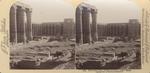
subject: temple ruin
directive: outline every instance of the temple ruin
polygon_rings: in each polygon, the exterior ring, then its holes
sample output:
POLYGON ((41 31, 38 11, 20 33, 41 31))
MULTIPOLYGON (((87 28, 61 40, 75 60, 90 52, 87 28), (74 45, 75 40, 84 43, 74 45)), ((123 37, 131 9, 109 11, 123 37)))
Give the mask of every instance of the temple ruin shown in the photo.
POLYGON ((96 42, 98 40, 97 29, 97 10, 94 6, 88 5, 90 4, 81 3, 76 9, 76 43, 78 44, 82 44, 96 42), (91 16, 92 23, 90 23, 90 18, 91 16))
POLYGON ((31 15, 32 11, 31 7, 22 3, 16 2, 18 3, 13 4, 10 9, 10 42, 15 43, 25 43, 32 40, 32 30, 31 15))

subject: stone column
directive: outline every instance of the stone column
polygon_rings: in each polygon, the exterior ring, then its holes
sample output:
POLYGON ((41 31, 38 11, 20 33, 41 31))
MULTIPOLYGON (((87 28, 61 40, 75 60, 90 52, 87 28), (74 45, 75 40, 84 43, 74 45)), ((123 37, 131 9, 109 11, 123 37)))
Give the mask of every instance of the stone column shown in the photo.
POLYGON ((25 16, 24 18, 25 13, 25 9, 23 7, 19 7, 18 5, 17 10, 17 32, 18 42, 20 43, 24 42, 22 43, 26 43, 26 35, 25 32, 26 34, 25 29, 25 18, 24 20, 25 16))
POLYGON ((32 31, 32 29, 31 16, 32 10, 30 9, 26 9, 27 22, 27 26, 26 30, 27 34, 26 34, 28 42, 29 40, 30 42, 33 38, 32 31))
POLYGON ((94 9, 92 11, 92 27, 91 31, 92 41, 94 41, 94 42, 98 40, 97 25, 97 11, 98 10, 94 9))
POLYGON ((82 28, 82 8, 78 7, 77 6, 76 13, 76 43, 78 44, 82 44, 83 43, 83 39, 82 28))
POLYGON ((90 9, 86 8, 83 8, 82 15, 82 24, 83 38, 83 43, 91 43, 91 32, 90 19, 90 9))
POLYGON ((48 31, 48 36, 50 36, 50 24, 48 24, 48 30, 47 33, 48 31))
POLYGON ((17 24, 16 17, 16 9, 17 7, 16 6, 12 6, 10 10, 10 42, 15 43, 17 43, 17 25, 16 22, 17 24))
POLYGON ((52 24, 50 24, 50 29, 49 27, 50 31, 50 36, 52 36, 52 32, 53 28, 52 30, 52 24))
POLYGON ((52 24, 52 34, 54 38, 55 34, 55 28, 54 30, 55 26, 56 25, 52 24))

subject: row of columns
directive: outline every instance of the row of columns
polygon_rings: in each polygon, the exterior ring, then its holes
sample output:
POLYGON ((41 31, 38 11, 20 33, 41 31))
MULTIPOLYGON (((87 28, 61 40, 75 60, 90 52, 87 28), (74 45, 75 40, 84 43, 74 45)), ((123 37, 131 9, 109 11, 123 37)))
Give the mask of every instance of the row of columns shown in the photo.
POLYGON ((55 23, 44 23, 42 24, 41 24, 37 25, 39 24, 34 24, 33 27, 34 36, 60 36, 62 33, 63 32, 61 26, 62 28, 62 24, 60 23, 61 24, 55 23))
POLYGON ((115 36, 119 36, 122 37, 127 36, 128 32, 128 30, 127 25, 129 24, 125 23, 116 24, 118 23, 114 24, 110 24, 106 25, 107 27, 106 31, 107 29, 107 32, 106 32, 108 36, 113 36, 111 37, 115 36))
POLYGON ((114 37, 128 37, 130 41, 130 39, 135 39, 140 38, 140 22, 139 24, 138 20, 134 20, 134 24, 132 21, 131 23, 132 18, 128 23, 111 23, 104 25, 98 25, 98 34, 99 38, 100 38, 105 36, 106 38, 107 36, 114 37))
POLYGON ((97 29, 97 9, 86 6, 81 6, 83 5, 79 6, 78 6, 76 10, 76 43, 81 44, 87 43, 91 43, 97 41, 98 40, 97 29), (92 17, 92 25, 90 22, 90 17, 92 17))
POLYGON ((32 32, 31 17, 31 11, 32 13, 31 9, 27 8, 21 6, 13 5, 10 10, 10 42, 15 43, 25 43, 31 40, 32 40, 32 32))

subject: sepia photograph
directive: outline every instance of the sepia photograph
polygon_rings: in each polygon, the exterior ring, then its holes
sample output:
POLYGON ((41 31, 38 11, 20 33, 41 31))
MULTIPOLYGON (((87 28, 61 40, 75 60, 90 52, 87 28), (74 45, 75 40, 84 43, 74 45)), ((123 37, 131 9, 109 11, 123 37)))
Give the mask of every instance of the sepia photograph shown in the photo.
POLYGON ((72 18, 74 14, 73 12, 73 8, 69 5, 67 5, 64 1, 60 0, 45 0, 44 2, 41 0, 22 0, 15 3, 11 6, 10 13, 10 40, 11 44, 10 49, 10 68, 13 69, 74 69, 76 68, 75 61, 75 24, 73 18, 72 18))
POLYGON ((58 70, 62 69, 85 70, 106 70, 115 69, 113 70, 122 69, 141 69, 141 24, 140 19, 141 9, 133 2, 129 0, 113 0, 109 1, 105 0, 81 0, 83 1, 77 0, 77 3, 72 2, 76 0, 20 0, 11 5, 9 16, 9 23, 10 55, 10 64, 9 62, 10 69, 39 69, 58 70))

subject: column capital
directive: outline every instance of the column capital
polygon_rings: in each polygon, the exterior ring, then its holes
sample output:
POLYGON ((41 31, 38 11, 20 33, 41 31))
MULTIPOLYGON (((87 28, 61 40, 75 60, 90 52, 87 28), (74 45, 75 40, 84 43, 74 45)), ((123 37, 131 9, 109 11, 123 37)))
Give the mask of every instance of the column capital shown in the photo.
POLYGON ((79 6, 75 9, 78 10, 82 11, 83 9, 83 7, 79 6))
POLYGON ((26 8, 26 12, 32 13, 32 9, 30 8, 26 8))
POLYGON ((91 12, 91 9, 87 7, 83 7, 83 10, 81 11, 89 13, 91 12))
POLYGON ((17 6, 17 9, 20 11, 25 11, 25 8, 21 6, 17 6))
POLYGON ((13 12, 14 16, 16 13, 17 8, 14 4, 12 7, 11 5, 10 12, 14 11, 13 12))
POLYGON ((97 14, 97 12, 98 14, 97 9, 92 9, 91 12, 93 14, 97 14))
POLYGON ((11 8, 17 9, 17 6, 16 5, 12 5, 11 8))
POLYGON ((77 15, 78 14, 82 14, 82 12, 83 8, 81 7, 77 7, 76 10, 77 15))

